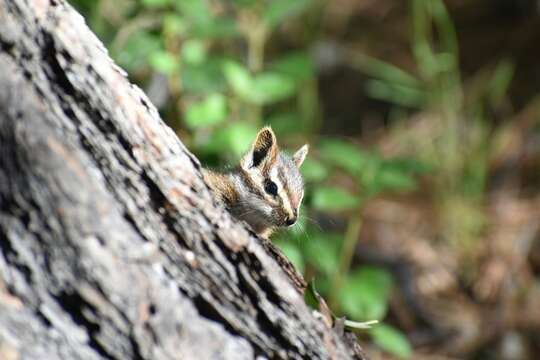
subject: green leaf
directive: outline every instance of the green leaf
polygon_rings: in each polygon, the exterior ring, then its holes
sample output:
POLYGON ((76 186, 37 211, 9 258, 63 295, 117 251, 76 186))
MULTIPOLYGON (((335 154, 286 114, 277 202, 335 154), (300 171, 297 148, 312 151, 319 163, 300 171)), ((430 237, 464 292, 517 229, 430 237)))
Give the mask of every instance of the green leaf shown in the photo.
POLYGON ((388 165, 399 168, 402 171, 412 174, 424 174, 432 171, 432 166, 424 162, 412 157, 398 157, 385 160, 385 165, 388 165))
POLYGON ((372 160, 373 156, 368 153, 361 150, 356 146, 346 141, 334 139, 326 140, 321 143, 319 148, 322 158, 328 163, 342 168, 353 174, 361 172, 368 162, 372 160))
POLYGON ((363 62, 361 65, 364 71, 376 79, 385 82, 393 84, 397 84, 415 88, 422 88, 422 82, 414 76, 394 65, 390 63, 366 56, 363 56, 363 62))
POLYGON ((384 350, 400 358, 409 358, 412 354, 412 348, 407 338, 402 332, 391 326, 386 324, 380 324, 374 327, 370 330, 370 334, 373 339, 374 343, 384 350))
POLYGON ((192 40, 185 41, 182 47, 182 57, 185 62, 189 64, 193 64, 197 65, 203 63, 206 59, 207 54, 205 45, 202 41, 198 40, 192 40))
POLYGON ((223 17, 216 17, 211 14, 214 13, 210 10, 209 1, 205 0, 175 0, 174 3, 178 13, 182 15, 182 16, 189 25, 189 34, 190 38, 200 38, 204 39, 215 38, 224 38, 236 35, 237 33, 236 26, 234 19, 223 17))
POLYGON ((271 115, 268 119, 267 122, 272 128, 278 137, 285 136, 296 133, 302 133, 305 131, 305 127, 302 121, 300 114, 293 112, 286 112, 284 113, 279 113, 271 115))
POLYGON ((289 76, 297 82, 299 82, 315 78, 315 68, 312 60, 308 53, 300 52, 295 52, 287 55, 272 63, 269 68, 280 73, 284 74, 289 76))
POLYGON ((312 204, 316 209, 328 211, 334 211, 351 209, 357 207, 359 204, 359 199, 352 194, 346 191, 336 187, 319 187, 314 189, 312 199, 312 204))
POLYGON ((306 181, 319 182, 323 180, 328 177, 329 171, 327 167, 321 162, 317 160, 309 158, 306 158, 300 169, 303 177, 306 181))
POLYGON ((161 42, 159 37, 143 31, 134 33, 132 36, 130 36, 122 50, 115 56, 119 64, 128 71, 136 71, 148 65, 149 54, 152 54, 161 50, 161 42))
POLYGON ((178 61, 175 56, 167 52, 163 51, 157 51, 150 54, 149 63, 155 70, 164 74, 169 75, 175 72, 178 68, 178 61))
POLYGON ((226 79, 232 89, 236 94, 242 98, 248 98, 251 96, 251 92, 253 88, 253 79, 250 73, 246 68, 239 64, 232 61, 228 61, 223 64, 223 71, 226 79))
POLYGON ((264 14, 264 17, 267 23, 272 27, 277 25, 287 19, 291 17, 296 16, 302 13, 312 1, 308 0, 297 0, 293 1, 287 0, 272 0, 269 5, 264 14))
POLYGON ((505 59, 500 61, 497 66, 487 86, 491 103, 497 105, 498 102, 502 100, 508 89, 514 76, 515 69, 515 65, 509 60, 505 59))
POLYGON ((425 173, 430 170, 429 166, 414 159, 408 158, 397 158, 393 159, 383 159, 366 167, 364 171, 359 176, 360 182, 367 190, 371 195, 384 191, 410 191, 416 189, 416 183, 415 174, 425 173))
POLYGON ((241 7, 248 7, 253 5, 259 2, 257 1, 259 0, 233 0, 233 3, 238 6, 241 7))
POLYGON ((183 35, 186 31, 188 26, 186 20, 181 16, 172 12, 165 15, 163 22, 163 28, 165 33, 168 34, 183 35))
POLYGON ((228 61, 223 65, 223 69, 225 77, 229 83, 235 94, 245 101, 255 104, 262 105, 272 103, 286 98, 295 93, 295 84, 289 77, 276 73, 265 72, 253 77, 247 69, 241 65, 232 61, 228 61))
POLYGON ((258 130, 254 125, 242 123, 236 123, 229 128, 229 141, 233 150, 235 154, 239 155, 243 155, 248 150, 256 135, 258 130))
POLYGON ((425 105, 429 98, 428 93, 420 88, 378 80, 371 80, 367 82, 366 89, 367 94, 373 98, 385 101, 394 104, 407 107, 412 107, 417 108, 425 105))
POLYGON ((353 319, 368 320, 382 320, 386 314, 388 306, 388 299, 393 283, 392 275, 382 268, 365 266, 352 272, 347 276, 345 284, 339 298, 342 307, 347 314, 353 319))
POLYGON ((150 8, 155 7, 163 7, 169 5, 171 2, 171 0, 142 0, 142 4, 145 6, 150 8))
POLYGON ((295 93, 296 87, 294 81, 292 81, 290 77, 277 73, 265 72, 258 75, 254 78, 252 91, 246 99, 261 105, 273 103, 287 98, 291 96, 295 93))
POLYGON ((227 117, 226 98, 221 94, 215 93, 210 95, 200 102, 193 104, 187 109, 185 121, 188 127, 192 129, 216 125, 222 122, 227 117))
POLYGON ((227 84, 222 72, 222 59, 210 58, 207 61, 201 64, 183 64, 182 71, 181 70, 182 83, 184 90, 193 93, 200 93, 223 92, 227 90, 227 84))
POLYGON ((316 267, 318 271, 328 276, 332 275, 338 267, 340 251, 340 247, 343 241, 343 237, 341 234, 323 233, 315 233, 308 241, 304 243, 304 252, 307 260, 316 267))
POLYGON ((416 189, 416 182, 413 176, 406 172, 398 168, 393 166, 389 166, 385 164, 380 169, 378 173, 375 178, 376 183, 375 185, 379 191, 387 190, 396 191, 410 191, 416 189))
POLYGON ((318 292, 316 291, 315 286, 314 280, 313 280, 309 282, 307 287, 304 293, 304 300, 307 305, 312 308, 316 310, 320 309, 319 308, 319 300, 320 296, 318 292))
POLYGON ((207 39, 223 39, 233 37, 238 35, 237 27, 235 22, 233 19, 225 18, 213 18, 213 19, 206 21, 199 22, 193 25, 191 32, 191 36, 196 37, 207 39))
POLYGON ((194 23, 210 23, 212 20, 211 13, 208 4, 208 0, 174 0, 174 4, 176 8, 182 15, 190 20, 194 23))
POLYGON ((222 155, 228 153, 232 153, 237 157, 243 155, 248 149, 256 135, 258 130, 254 125, 244 122, 236 122, 215 131, 207 144, 204 150, 208 152, 215 153, 222 155))

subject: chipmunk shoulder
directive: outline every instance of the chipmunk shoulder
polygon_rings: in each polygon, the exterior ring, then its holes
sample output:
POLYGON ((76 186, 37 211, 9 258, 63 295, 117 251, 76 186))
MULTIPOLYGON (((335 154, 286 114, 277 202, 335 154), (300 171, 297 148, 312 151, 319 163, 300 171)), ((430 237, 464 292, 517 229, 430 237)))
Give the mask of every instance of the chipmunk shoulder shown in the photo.
POLYGON ((303 145, 291 158, 283 153, 278 146, 275 134, 270 127, 265 127, 259 131, 249 151, 242 158, 237 166, 227 172, 220 172, 204 168, 203 173, 205 180, 212 190, 215 196, 223 202, 233 216, 248 223, 257 234, 264 237, 269 237, 276 228, 294 225, 298 218, 301 204, 304 194, 304 184, 299 169, 308 152, 308 145, 303 145))

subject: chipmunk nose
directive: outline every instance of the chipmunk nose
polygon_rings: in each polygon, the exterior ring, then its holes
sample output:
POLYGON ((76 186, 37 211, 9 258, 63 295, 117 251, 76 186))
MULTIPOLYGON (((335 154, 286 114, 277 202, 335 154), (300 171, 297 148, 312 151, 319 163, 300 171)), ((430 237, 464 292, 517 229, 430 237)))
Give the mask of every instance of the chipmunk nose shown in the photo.
POLYGON ((291 226, 296 222, 297 218, 296 216, 292 217, 286 219, 286 224, 287 226, 291 226))
POLYGON ((298 213, 296 209, 294 209, 293 212, 292 216, 287 218, 286 220, 286 224, 287 226, 291 226, 297 221, 298 213))

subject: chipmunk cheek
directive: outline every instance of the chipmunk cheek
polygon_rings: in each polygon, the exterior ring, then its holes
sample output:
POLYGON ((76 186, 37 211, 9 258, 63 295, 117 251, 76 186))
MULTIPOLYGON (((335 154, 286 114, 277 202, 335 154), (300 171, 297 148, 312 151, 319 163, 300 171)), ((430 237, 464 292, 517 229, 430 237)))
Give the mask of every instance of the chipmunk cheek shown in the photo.
POLYGON ((274 226, 280 226, 280 215, 278 209, 274 208, 270 214, 269 215, 269 222, 274 226))

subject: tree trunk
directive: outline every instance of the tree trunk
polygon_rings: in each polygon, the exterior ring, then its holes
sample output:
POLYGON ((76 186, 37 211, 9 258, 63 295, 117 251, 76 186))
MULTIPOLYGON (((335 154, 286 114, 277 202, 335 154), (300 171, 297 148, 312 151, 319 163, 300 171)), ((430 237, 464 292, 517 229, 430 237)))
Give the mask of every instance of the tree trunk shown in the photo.
POLYGON ((314 317, 302 300, 303 280, 272 245, 260 239, 232 218, 211 196, 201 176, 199 162, 160 119, 159 114, 140 89, 129 83, 124 72, 111 61, 102 45, 86 26, 83 18, 62 0, 0 0, 0 359, 223 359, 288 358, 333 359, 362 358, 354 346, 314 317))

